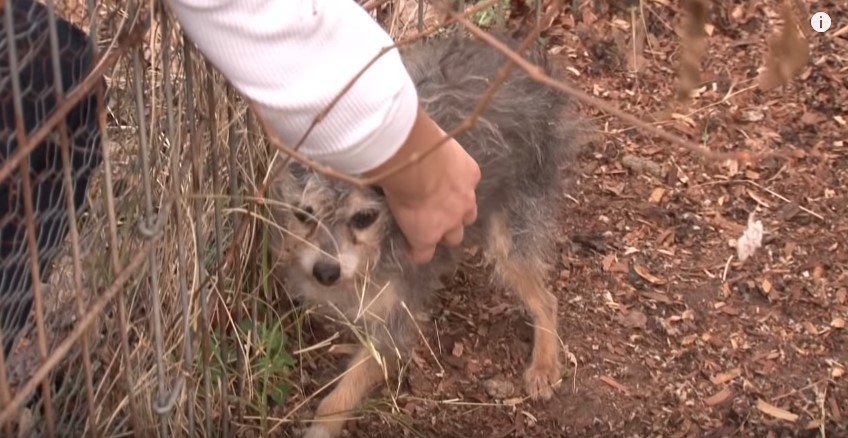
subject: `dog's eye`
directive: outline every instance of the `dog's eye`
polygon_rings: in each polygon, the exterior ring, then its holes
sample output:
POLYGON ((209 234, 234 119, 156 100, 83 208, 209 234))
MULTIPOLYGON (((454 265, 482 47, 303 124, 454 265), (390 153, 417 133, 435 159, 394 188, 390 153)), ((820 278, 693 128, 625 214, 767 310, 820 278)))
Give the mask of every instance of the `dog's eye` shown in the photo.
POLYGON ((309 222, 313 219, 313 215, 314 211, 311 207, 308 206, 296 211, 295 210, 294 215, 300 222, 305 223, 309 222))
POLYGON ((355 229, 360 230, 364 229, 372 225, 376 220, 378 216, 379 212, 376 210, 367 210, 356 213, 352 216, 350 220, 350 226, 355 229))

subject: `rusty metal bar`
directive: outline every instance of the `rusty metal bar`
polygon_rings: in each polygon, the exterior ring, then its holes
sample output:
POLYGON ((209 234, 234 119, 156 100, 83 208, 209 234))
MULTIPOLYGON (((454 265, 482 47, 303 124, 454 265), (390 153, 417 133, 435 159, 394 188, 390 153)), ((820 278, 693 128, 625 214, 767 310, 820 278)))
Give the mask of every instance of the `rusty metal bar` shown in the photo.
MULTIPOLYGON (((31 269, 30 273, 33 283, 35 316, 38 338, 38 348, 42 363, 47 361, 47 350, 43 317, 43 294, 40 268, 38 260, 33 201, 32 200, 32 187, 29 166, 20 166, 19 171, 23 180, 23 195, 26 224, 27 243, 29 250, 31 269)), ((22 94, 20 79, 17 74, 19 70, 17 48, 15 42, 15 32, 12 19, 13 8, 4 8, 4 17, 8 42, 10 71, 14 72, 11 77, 14 111, 15 111, 16 133, 19 146, 26 141, 25 123, 23 119, 22 94)), ((41 383, 45 417, 45 424, 47 436, 51 437, 55 436, 55 423, 52 406, 51 390, 47 378, 42 378, 41 383)))
MULTIPOLYGON (((77 226, 77 215, 74 203, 74 187, 71 169, 70 148, 70 140, 67 127, 67 123, 63 120, 59 125, 60 149, 63 166, 63 174, 67 215, 73 262, 73 279, 75 300, 79 319, 84 316, 82 281, 81 252, 79 246, 79 234, 77 226)), ((59 57, 59 44, 53 0, 47 0, 49 36, 54 79, 54 91, 57 105, 61 105, 65 96, 65 92, 62 82, 62 76, 59 57)), ((89 343, 87 335, 81 338, 82 358, 89 420, 94 436, 99 436, 95 406, 95 401, 89 343)))
MULTIPOLYGON (((105 106, 105 91, 103 87, 97 87, 95 95, 98 111, 98 124, 100 129, 101 143, 101 150, 103 161, 104 200, 108 223, 108 235, 111 259, 112 276, 117 277, 123 269, 119 251, 119 244, 112 172, 111 151, 109 145, 105 106)), ((135 383, 135 367, 131 357, 132 353, 129 344, 128 314, 125 295, 121 289, 116 298, 116 305, 118 313, 118 325, 120 340, 120 353, 123 357, 121 371, 124 381, 129 407, 129 417, 130 427, 135 437, 141 430, 135 415, 139 410, 138 395, 134 389, 135 383)), ((91 12, 90 34, 97 35, 99 30, 99 22, 97 18, 95 0, 87 0, 88 6, 91 12)), ((95 38, 91 38, 94 60, 99 59, 99 53, 95 38)))
MULTIPOLYGON (((132 51, 132 60, 134 91, 136 106, 142 178, 145 218, 140 222, 145 230, 145 236, 151 238, 160 233, 162 224, 157 221, 154 211, 150 169, 150 151, 152 147, 147 136, 143 99, 143 77, 140 56, 141 48, 132 51)), ((150 281, 150 295, 152 303, 153 317, 151 321, 151 327, 154 333, 154 342, 156 353, 157 399, 153 405, 165 405, 168 397, 165 387, 166 376, 164 361, 164 341, 161 298, 159 284, 159 267, 155 254, 151 253, 148 268, 148 274, 150 281)), ((159 435, 165 437, 169 436, 166 419, 159 417, 159 435)))

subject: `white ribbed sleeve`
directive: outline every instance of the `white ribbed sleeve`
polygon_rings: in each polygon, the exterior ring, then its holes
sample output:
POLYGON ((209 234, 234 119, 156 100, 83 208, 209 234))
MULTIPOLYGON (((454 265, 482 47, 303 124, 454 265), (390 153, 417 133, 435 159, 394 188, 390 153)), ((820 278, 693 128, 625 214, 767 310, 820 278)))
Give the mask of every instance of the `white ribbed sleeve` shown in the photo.
MULTIPOLYGON (((352 78, 385 47, 393 43, 389 35, 353 0, 170 0, 170 4, 184 31, 206 57, 241 94, 260 105, 260 111, 283 141, 292 146, 302 137, 314 119, 352 78)), ((312 131, 300 151, 318 161, 346 173, 360 173, 377 167, 393 155, 407 138, 416 117, 418 96, 396 49, 385 54, 363 74, 355 84, 312 131)))

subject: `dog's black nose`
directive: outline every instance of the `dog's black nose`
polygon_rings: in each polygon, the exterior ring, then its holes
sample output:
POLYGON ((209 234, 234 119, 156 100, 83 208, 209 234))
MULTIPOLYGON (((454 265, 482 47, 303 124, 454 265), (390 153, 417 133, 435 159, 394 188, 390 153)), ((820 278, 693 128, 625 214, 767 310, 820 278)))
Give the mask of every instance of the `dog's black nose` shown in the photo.
POLYGON ((316 262, 313 268, 313 276, 322 284, 327 286, 333 284, 340 278, 341 270, 339 263, 329 262, 316 262))

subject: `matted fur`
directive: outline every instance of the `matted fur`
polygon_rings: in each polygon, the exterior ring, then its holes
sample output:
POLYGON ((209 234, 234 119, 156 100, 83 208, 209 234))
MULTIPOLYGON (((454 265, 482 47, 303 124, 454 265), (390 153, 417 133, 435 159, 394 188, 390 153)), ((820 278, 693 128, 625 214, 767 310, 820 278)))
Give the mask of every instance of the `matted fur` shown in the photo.
MULTIPOLYGON (((426 309, 426 301, 440 285, 439 278, 455 269, 462 250, 439 248, 433 261, 425 266, 412 265, 405 256, 405 242, 378 191, 363 190, 294 165, 283 171, 271 189, 273 218, 277 225, 272 232, 272 248, 277 258, 277 271, 292 295, 308 304, 319 304, 331 317, 355 323, 364 342, 373 344, 382 364, 394 368, 419 339, 411 316, 426 309), (329 286, 317 281, 313 271, 317 263, 323 266, 340 265, 340 278, 329 286), (377 211, 377 218, 372 225, 359 231, 350 226, 351 217, 362 211, 377 211)), ((563 178, 573 153, 572 124, 566 112, 567 98, 531 80, 523 71, 516 67, 472 130, 456 138, 481 166, 482 179, 478 188, 478 221, 466 231, 464 244, 481 246, 495 266, 495 281, 502 286, 524 288, 517 292, 544 330, 537 328, 533 362, 528 370, 528 392, 550 397, 549 387, 559 371, 556 343, 556 299, 543 288, 546 268, 554 256, 556 228, 563 178)), ((416 85, 422 106, 447 131, 457 126, 470 115, 507 58, 484 43, 460 37, 425 41, 402 51, 404 62, 416 85)), ((307 436, 331 436, 340 432, 345 414, 333 410, 354 408, 369 386, 361 382, 383 374, 375 372, 373 359, 368 367, 351 371, 357 380, 342 379, 333 392, 323 400, 317 414, 332 421, 314 424, 307 436)), ((545 66, 544 58, 539 51, 526 55, 531 61, 545 66)), ((367 360, 368 354, 360 352, 354 362, 367 360)))

